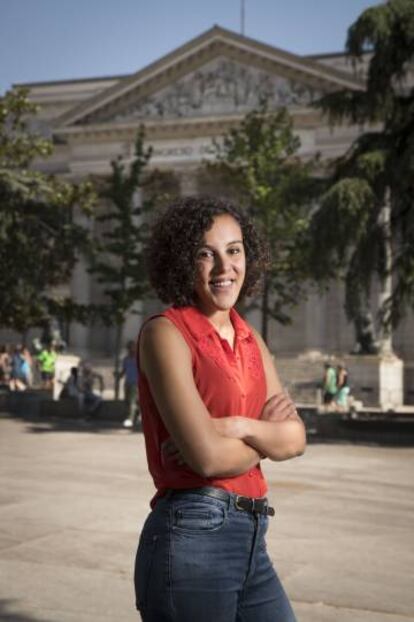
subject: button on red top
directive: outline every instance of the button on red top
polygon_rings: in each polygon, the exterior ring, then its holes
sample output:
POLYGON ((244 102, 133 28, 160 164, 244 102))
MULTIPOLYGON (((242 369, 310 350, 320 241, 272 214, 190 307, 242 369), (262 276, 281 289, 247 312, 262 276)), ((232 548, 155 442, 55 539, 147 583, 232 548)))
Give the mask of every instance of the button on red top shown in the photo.
MULTIPOLYGON (((229 346, 228 341, 223 341, 205 316, 194 307, 169 308, 161 314, 173 322, 185 339, 191 351, 194 380, 201 397, 212 417, 243 416, 258 419, 266 399, 266 384, 261 354, 255 338, 248 324, 232 309, 230 317, 235 330, 235 341, 234 352, 229 346)), ((165 468, 161 461, 160 446, 169 435, 163 423, 152 397, 147 380, 142 372, 139 376, 139 390, 143 429, 145 437, 148 465, 159 495, 167 488, 190 488, 210 485, 243 495, 253 497, 260 497, 266 493, 267 485, 259 466, 241 475, 229 478, 203 478, 187 467, 165 468)))

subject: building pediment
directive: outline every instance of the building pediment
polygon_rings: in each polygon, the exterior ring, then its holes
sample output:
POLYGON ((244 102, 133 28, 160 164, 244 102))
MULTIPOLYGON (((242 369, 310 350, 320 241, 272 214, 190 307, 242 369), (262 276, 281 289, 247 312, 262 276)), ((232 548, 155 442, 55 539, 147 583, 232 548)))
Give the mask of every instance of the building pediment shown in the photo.
POLYGON ((362 89, 364 85, 346 74, 315 62, 258 42, 216 26, 158 61, 132 75, 122 79, 113 86, 64 114, 57 120, 56 127, 60 129, 111 124, 125 124, 149 121, 172 120, 182 118, 212 118, 241 115, 256 107, 264 96, 272 107, 304 108, 308 106, 323 93, 345 88, 362 89))
POLYGON ((125 123, 148 120, 169 120, 181 118, 226 116, 245 113, 259 105, 262 98, 266 98, 270 107, 291 106, 307 106, 321 94, 321 90, 292 78, 273 74, 235 61, 224 56, 220 56, 161 89, 141 97, 137 94, 136 101, 118 102, 117 110, 96 112, 88 121, 103 123, 125 123))

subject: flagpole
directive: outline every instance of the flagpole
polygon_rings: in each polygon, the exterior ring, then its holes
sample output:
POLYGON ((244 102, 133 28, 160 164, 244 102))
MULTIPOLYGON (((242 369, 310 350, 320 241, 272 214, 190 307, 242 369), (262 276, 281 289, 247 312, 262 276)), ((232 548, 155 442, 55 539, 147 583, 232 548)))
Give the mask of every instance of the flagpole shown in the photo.
POLYGON ((245 0, 241 0, 240 16, 241 20, 241 34, 244 35, 245 33, 245 0))

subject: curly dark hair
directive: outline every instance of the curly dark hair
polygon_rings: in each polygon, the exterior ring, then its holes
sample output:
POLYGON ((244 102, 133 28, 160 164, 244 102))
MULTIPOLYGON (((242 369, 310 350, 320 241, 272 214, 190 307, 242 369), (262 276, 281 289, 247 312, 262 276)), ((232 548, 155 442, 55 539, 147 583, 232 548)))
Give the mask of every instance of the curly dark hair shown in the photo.
POLYGON ((153 226, 147 250, 147 257, 150 282, 163 302, 180 307, 195 304, 194 287, 196 272, 196 253, 201 245, 205 232, 210 229, 216 216, 226 214, 230 215, 239 223, 242 233, 246 259, 246 273, 239 299, 254 294, 260 282, 263 273, 268 264, 268 246, 248 216, 240 209, 226 199, 206 196, 195 196, 178 199, 162 213, 153 226))

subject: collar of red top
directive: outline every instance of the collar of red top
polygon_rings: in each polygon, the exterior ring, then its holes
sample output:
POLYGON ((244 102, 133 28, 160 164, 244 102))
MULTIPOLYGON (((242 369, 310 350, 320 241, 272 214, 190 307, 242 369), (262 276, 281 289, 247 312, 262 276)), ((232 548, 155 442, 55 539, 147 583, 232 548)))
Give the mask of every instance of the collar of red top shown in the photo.
MULTIPOLYGON (((195 339, 199 340, 211 334, 218 334, 214 326, 209 321, 205 315, 195 307, 189 306, 180 308, 188 328, 195 339)), ((252 332, 249 327, 234 309, 230 309, 230 318, 236 334, 237 341, 239 341, 251 338, 252 332)))

